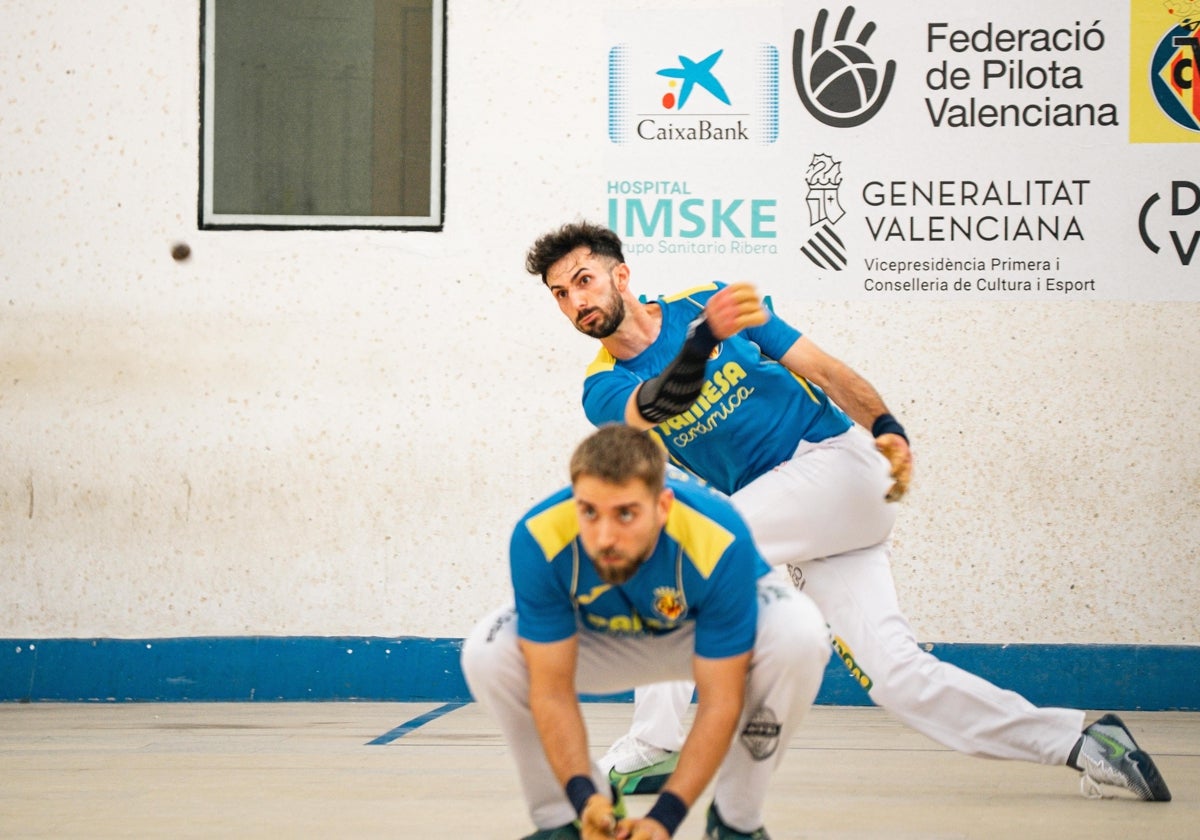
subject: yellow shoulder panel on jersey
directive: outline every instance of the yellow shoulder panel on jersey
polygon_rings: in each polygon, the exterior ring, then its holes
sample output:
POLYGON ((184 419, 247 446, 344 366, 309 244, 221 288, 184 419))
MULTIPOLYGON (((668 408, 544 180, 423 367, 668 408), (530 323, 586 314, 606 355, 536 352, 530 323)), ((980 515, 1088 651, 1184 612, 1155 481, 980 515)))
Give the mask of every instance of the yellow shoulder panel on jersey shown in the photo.
POLYGON ((574 499, 568 499, 532 517, 526 522, 526 526, 542 550, 548 562, 553 560, 579 533, 578 518, 574 508, 574 499))
POLYGON ((708 517, 685 505, 676 498, 669 512, 665 529, 668 534, 679 543, 692 560, 693 564, 704 578, 708 578, 718 562, 733 541, 733 534, 708 517))
POLYGON ((703 292, 716 290, 718 285, 710 283, 690 288, 671 296, 664 296, 662 299, 664 303, 669 303, 690 297, 691 295, 703 292))
POLYGON ((615 367, 616 361, 615 357, 606 349, 602 347, 587 369, 585 378, 597 373, 608 371, 615 367))

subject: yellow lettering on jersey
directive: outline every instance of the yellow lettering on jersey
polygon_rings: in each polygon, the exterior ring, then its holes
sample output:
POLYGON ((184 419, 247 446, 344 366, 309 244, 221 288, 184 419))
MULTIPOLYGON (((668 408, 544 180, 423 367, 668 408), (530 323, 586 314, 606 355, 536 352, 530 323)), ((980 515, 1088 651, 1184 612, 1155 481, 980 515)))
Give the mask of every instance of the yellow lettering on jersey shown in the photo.
POLYGON ((720 559, 733 541, 733 534, 708 517, 685 505, 676 499, 671 507, 665 528, 668 534, 679 543, 692 560, 693 564, 704 578, 708 578, 720 559))
POLYGON ((720 368, 729 385, 723 388, 722 394, 735 384, 745 378, 746 374, 743 368, 735 362, 730 361, 720 368))
POLYGON ((596 629, 616 634, 622 634, 626 635, 643 633, 645 629, 642 619, 638 615, 605 617, 592 614, 588 614, 586 618, 590 626, 596 629))
POLYGON ((713 378, 703 383, 700 397, 688 410, 665 421, 658 426, 662 434, 668 435, 697 422, 710 410, 739 382, 746 378, 746 371, 736 362, 730 361, 713 373, 713 378))
POLYGON ((642 626, 639 616, 617 616, 611 617, 608 621, 608 630, 618 633, 633 633, 642 631, 642 626))
POLYGON ((547 562, 552 560, 579 534, 578 519, 574 506, 573 499, 569 498, 562 502, 530 518, 526 523, 527 528, 541 549, 547 562))

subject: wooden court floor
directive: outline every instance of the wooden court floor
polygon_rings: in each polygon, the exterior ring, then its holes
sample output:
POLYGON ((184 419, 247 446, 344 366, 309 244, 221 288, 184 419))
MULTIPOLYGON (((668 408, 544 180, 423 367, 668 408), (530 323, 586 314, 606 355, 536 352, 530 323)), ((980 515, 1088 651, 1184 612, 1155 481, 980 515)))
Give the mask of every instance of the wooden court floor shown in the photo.
MULTIPOLYGON (((45 704, 0 704, 0 838, 361 838, 515 840, 531 831, 504 743, 476 705, 392 703, 301 703, 45 704)), ((1200 838, 1200 713, 1121 713, 1142 747, 1152 752, 1175 797, 1171 804, 1144 803, 1123 797, 1090 802, 1079 795, 1077 774, 1065 768, 970 758, 951 752, 900 725, 878 708, 816 707, 796 735, 773 783, 767 806, 767 827, 774 840, 1009 838, 1031 840, 1200 838)), ((629 704, 585 704, 585 713, 596 755, 628 725, 629 704)), ((675 835, 689 840, 701 837, 707 796, 675 835)), ((650 797, 633 797, 630 810, 641 813, 651 805, 650 797)))

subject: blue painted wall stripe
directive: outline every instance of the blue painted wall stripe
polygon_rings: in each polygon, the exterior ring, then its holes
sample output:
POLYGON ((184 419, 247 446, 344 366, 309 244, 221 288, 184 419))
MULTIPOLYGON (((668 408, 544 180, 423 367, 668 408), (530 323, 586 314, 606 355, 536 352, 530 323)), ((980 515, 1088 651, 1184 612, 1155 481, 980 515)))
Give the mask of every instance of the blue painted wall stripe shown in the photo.
MULTIPOLYGON (((264 636, 131 639, 0 639, 0 702, 233 701, 373 701, 462 703, 471 700, 458 664, 462 639, 413 637, 277 637, 264 636)), ((1035 704, 1091 709, 1200 711, 1200 646, 935 644, 927 647, 941 659, 1022 694, 1035 704)), ((869 700, 835 655, 816 702, 831 705, 868 705, 869 700)), ((589 699, 630 699, 629 693, 589 699)))
POLYGON ((446 714, 465 705, 464 701, 443 704, 443 705, 429 712, 412 719, 398 726, 378 737, 368 742, 367 745, 386 745, 404 736, 427 723, 437 719, 446 714))

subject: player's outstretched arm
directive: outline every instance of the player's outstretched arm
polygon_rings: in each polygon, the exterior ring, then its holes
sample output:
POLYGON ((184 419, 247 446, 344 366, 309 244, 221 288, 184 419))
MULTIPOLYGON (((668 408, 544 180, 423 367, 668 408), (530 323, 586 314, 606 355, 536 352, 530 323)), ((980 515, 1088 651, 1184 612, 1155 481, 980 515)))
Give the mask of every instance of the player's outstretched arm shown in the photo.
POLYGON ((780 361, 792 372, 816 384, 857 423, 872 432, 878 449, 889 461, 893 483, 887 494, 888 501, 897 501, 904 495, 911 481, 913 465, 912 453, 904 430, 892 416, 879 393, 868 381, 844 363, 822 350, 807 337, 800 337, 788 350, 780 361))
POLYGON ((769 317, 753 287, 745 283, 737 283, 721 288, 709 298, 702 313, 690 326, 687 337, 678 354, 660 374, 642 383, 632 394, 626 406, 625 417, 626 423, 637 428, 648 428, 686 411, 700 395, 704 380, 705 364, 717 344, 744 329, 765 323, 769 317))

